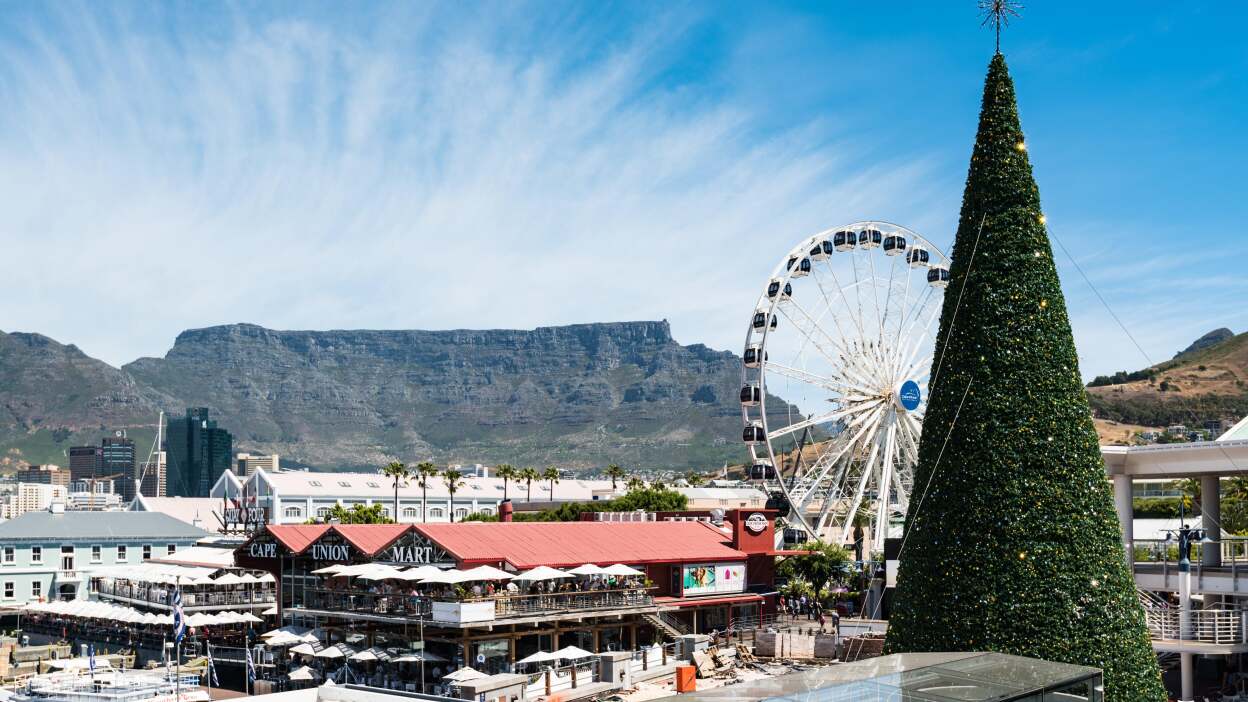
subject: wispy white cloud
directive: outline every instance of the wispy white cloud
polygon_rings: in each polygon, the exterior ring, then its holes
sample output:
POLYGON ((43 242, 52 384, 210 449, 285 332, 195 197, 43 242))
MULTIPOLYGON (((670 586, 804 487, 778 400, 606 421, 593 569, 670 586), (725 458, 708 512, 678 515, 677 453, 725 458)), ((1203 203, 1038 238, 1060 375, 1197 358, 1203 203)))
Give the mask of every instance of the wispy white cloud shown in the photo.
POLYGON ((691 19, 673 15, 588 51, 603 36, 572 26, 555 42, 513 15, 502 42, 499 25, 480 23, 456 31, 412 17, 401 34, 387 30, 384 16, 368 31, 346 32, 316 20, 233 21, 224 32, 143 32, 116 16, 62 18, 55 28, 36 27, 0 45, 5 113, 0 118, 0 224, 12 293, 0 298, 3 327, 43 331, 114 363, 163 352, 179 329, 244 320, 281 328, 391 328, 510 327, 641 318, 670 318, 680 339, 735 349, 753 300, 777 256, 801 236, 844 220, 890 212, 903 196, 912 220, 933 219, 932 202, 949 191, 924 156, 854 168, 851 146, 830 141, 828 123, 796 123, 781 131, 755 129, 758 106, 660 81, 670 56, 663 43, 691 19))

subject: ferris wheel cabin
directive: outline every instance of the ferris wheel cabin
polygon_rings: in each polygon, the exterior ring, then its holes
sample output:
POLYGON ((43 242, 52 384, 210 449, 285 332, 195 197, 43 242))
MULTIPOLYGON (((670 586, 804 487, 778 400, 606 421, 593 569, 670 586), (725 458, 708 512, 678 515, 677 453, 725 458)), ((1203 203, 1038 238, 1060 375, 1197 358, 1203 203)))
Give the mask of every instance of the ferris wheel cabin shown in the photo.
POLYGON ((843 252, 852 250, 855 246, 856 240, 856 235, 851 231, 837 231, 833 237, 833 245, 835 250, 843 252))
POLYGON ((760 345, 750 345, 745 350, 743 354, 743 362, 746 368, 759 368, 767 355, 762 350, 760 345))
POLYGON ((883 236, 879 230, 871 229, 861 231, 858 237, 858 244, 860 248, 876 248, 881 245, 883 236))
POLYGON ((946 288, 950 279, 950 273, 948 269, 940 266, 934 266, 928 270, 927 275, 928 284, 938 288, 946 288))
POLYGON ((761 388, 755 384, 748 384, 743 387, 740 392, 740 400, 742 405, 746 407, 751 407, 758 406, 761 402, 761 388))
POLYGON ((911 248, 907 255, 907 260, 911 268, 917 268, 929 265, 930 255, 926 249, 917 246, 911 248))
POLYGON ((895 256, 905 252, 907 243, 905 237, 896 235, 890 235, 883 240, 883 249, 886 255, 895 256))
POLYGON ((757 330, 761 330, 769 326, 771 330, 777 329, 777 320, 775 315, 768 315, 767 311, 760 310, 755 313, 753 320, 753 328, 757 330), (770 322, 767 321, 770 316, 770 322))
POLYGON ((783 292, 781 295, 781 283, 779 279, 774 279, 768 284, 767 295, 769 299, 774 299, 780 294, 781 300, 791 298, 792 292, 792 285, 786 282, 783 286, 783 292))
POLYGON ((834 250, 833 242, 827 240, 823 240, 812 247, 809 253, 811 259, 817 261, 828 259, 834 250))
POLYGON ((767 438, 766 433, 760 422, 753 422, 744 427, 742 436, 745 443, 752 445, 758 445, 766 443, 767 438))
POLYGON ((759 461, 750 466, 749 473, 749 479, 756 481, 772 480, 776 479, 776 473, 774 467, 771 462, 761 458, 759 461))

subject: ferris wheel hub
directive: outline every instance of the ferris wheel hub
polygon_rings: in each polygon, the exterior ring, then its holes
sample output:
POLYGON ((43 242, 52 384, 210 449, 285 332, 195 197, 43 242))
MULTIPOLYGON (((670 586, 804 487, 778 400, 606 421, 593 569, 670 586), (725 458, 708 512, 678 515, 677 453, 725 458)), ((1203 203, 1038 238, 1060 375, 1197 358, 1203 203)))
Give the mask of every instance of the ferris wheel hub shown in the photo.
POLYGON ((908 412, 912 412, 918 409, 921 403, 922 397, 921 389, 918 383, 909 379, 897 385, 894 394, 894 401, 899 409, 908 412))

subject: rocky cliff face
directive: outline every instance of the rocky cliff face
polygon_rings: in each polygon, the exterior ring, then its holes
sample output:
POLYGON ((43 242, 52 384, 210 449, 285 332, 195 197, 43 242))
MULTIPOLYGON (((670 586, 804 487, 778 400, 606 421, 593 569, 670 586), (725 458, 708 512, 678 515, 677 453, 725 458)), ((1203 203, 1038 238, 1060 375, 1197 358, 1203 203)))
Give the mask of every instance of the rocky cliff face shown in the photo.
MULTIPOLYGON (((677 344, 666 321, 544 327, 529 331, 278 331, 242 324, 185 331, 164 358, 144 358, 116 370, 85 356, 59 365, 96 364, 100 380, 88 401, 46 412, 45 426, 73 417, 97 419, 93 406, 120 405, 134 411, 97 416, 109 429, 139 414, 149 425, 157 407, 179 414, 188 406, 208 406, 244 449, 279 452, 288 458, 319 467, 375 465, 391 459, 574 465, 587 466, 614 462, 636 466, 702 467, 740 458, 739 360, 731 353, 677 344)), ((20 394, 0 388, 6 402, 23 395, 42 397, 29 383, 20 394)))

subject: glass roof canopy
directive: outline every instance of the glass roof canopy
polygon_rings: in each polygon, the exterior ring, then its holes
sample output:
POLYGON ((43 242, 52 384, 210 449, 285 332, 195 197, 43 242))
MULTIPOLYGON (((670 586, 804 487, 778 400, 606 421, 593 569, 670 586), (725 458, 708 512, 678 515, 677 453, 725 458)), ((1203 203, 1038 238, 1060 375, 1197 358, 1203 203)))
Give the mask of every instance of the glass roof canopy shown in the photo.
POLYGON ((985 653, 917 653, 899 654, 831 666, 682 695, 682 702, 715 702, 729 700, 753 700, 779 702, 1053 702, 1102 702, 1102 682, 1100 669, 989 652, 985 653))

